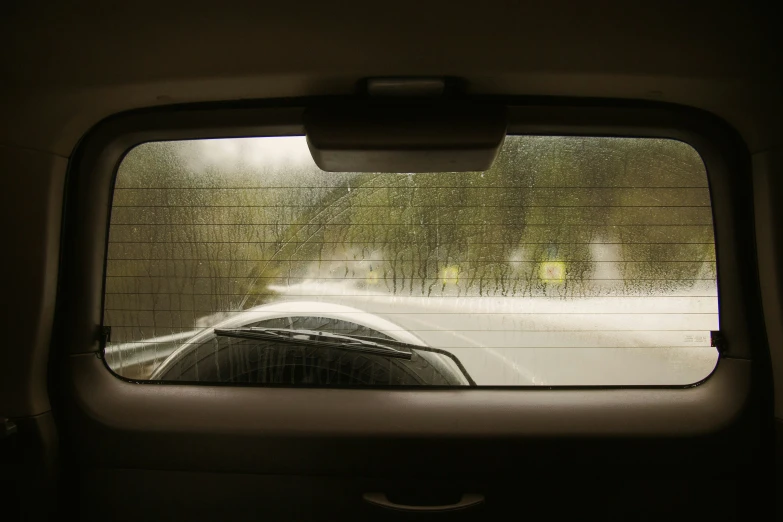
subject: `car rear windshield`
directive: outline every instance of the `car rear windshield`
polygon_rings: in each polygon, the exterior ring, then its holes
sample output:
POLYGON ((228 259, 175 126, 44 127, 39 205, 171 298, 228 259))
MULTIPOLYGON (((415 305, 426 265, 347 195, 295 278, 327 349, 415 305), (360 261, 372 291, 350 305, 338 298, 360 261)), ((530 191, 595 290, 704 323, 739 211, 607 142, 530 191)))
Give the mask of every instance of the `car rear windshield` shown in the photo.
POLYGON ((431 385, 440 386, 684 385, 700 381, 711 373, 719 357, 709 338, 719 324, 713 224, 706 168, 696 150, 682 142, 664 139, 547 136, 508 136, 494 165, 486 172, 382 173, 331 173, 316 168, 303 136, 151 142, 133 148, 120 164, 114 191, 106 269, 104 325, 111 328, 104 359, 116 375, 135 380, 325 386, 431 385))

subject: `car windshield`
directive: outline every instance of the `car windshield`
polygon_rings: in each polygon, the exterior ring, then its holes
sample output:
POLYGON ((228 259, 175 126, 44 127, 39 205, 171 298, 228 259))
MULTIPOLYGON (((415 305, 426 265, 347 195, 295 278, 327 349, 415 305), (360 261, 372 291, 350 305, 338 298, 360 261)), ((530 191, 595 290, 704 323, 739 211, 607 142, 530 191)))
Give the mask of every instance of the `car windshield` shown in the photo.
POLYGON ((713 224, 706 170, 696 150, 681 142, 661 139, 542 136, 508 136, 494 165, 485 172, 400 174, 323 172, 314 165, 304 137, 251 138, 147 143, 131 150, 120 165, 115 188, 108 251, 104 324, 112 329, 105 360, 117 374, 136 380, 344 385, 364 384, 533 386, 576 385, 683 385, 700 381, 712 373, 718 355, 709 338, 719 326, 713 224), (320 332, 369 341, 413 347, 411 360, 363 351, 299 345, 214 332, 248 332, 255 328, 320 332))

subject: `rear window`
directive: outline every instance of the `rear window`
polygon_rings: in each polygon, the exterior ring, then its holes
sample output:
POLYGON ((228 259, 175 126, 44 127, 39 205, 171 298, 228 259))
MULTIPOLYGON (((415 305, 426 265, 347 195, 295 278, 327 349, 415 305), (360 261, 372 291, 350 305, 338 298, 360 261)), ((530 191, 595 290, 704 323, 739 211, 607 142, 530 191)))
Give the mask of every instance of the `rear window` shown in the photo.
POLYGON ((682 142, 662 139, 508 136, 493 167, 486 172, 403 174, 327 173, 316 168, 303 136, 152 142, 133 148, 119 166, 113 199, 106 271, 104 325, 111 328, 104 359, 116 374, 134 380, 316 386, 459 386, 686 385, 702 380, 714 370, 718 357, 709 335, 719 325, 713 222, 705 167, 695 149, 682 142))

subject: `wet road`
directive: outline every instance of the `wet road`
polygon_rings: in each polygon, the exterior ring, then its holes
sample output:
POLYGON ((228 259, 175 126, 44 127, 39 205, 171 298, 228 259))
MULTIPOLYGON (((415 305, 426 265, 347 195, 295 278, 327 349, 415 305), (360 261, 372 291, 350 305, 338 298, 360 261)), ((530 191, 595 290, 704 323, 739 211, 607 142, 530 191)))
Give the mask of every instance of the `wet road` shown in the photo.
POLYGON ((350 306, 386 318, 420 338, 427 345, 448 350, 457 356, 479 385, 658 385, 695 383, 709 375, 717 363, 717 351, 710 347, 709 331, 717 328, 717 298, 698 290, 676 296, 612 297, 574 299, 467 297, 403 297, 365 293, 336 285, 305 284, 276 288, 286 300, 317 300, 350 306))

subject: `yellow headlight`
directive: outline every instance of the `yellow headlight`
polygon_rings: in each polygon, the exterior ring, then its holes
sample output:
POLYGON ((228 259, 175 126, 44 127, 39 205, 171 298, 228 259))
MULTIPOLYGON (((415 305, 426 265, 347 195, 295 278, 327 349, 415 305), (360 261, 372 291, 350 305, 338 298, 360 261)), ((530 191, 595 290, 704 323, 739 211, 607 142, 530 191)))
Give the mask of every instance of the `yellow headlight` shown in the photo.
POLYGON ((441 270, 440 277, 443 284, 457 284, 459 281, 459 268, 456 266, 447 266, 441 270))
POLYGON ((553 261, 542 263, 539 270, 539 277, 542 281, 550 283, 561 283, 565 281, 566 273, 566 265, 562 262, 553 261))

